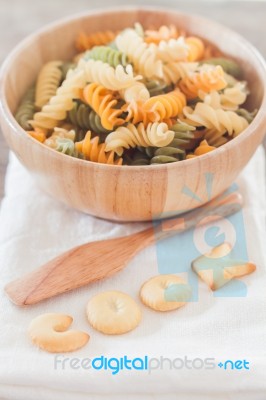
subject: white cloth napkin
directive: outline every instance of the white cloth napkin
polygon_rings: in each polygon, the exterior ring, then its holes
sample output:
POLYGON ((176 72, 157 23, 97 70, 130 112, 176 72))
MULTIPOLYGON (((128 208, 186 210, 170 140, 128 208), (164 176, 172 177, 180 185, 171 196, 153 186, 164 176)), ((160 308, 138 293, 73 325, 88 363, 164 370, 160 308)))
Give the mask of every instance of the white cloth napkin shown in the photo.
POLYGON ((117 224, 79 213, 57 202, 40 191, 16 158, 11 156, 6 183, 6 195, 2 203, 0 215, 0 259, 1 277, 0 300, 0 399, 37 400, 121 399, 136 400, 159 399, 174 400, 239 399, 266 400, 266 338, 265 209, 265 173, 264 152, 261 147, 242 173, 237 182, 245 199, 244 220, 249 258, 257 264, 257 271, 241 280, 247 285, 247 295, 243 297, 215 297, 203 282, 199 282, 199 298, 179 310, 168 313, 157 313, 143 306, 138 297, 139 288, 144 281, 158 273, 156 247, 150 247, 136 256, 122 272, 106 280, 27 308, 20 308, 12 304, 3 292, 3 288, 6 283, 36 268, 55 256, 72 247, 81 243, 125 235, 143 229, 147 224, 117 224), (40 350, 32 345, 27 334, 27 327, 33 318, 45 312, 56 312, 69 314, 74 317, 73 328, 86 331, 92 336, 88 345, 75 353, 65 354, 61 359, 69 358, 120 357, 126 355, 131 359, 144 356, 171 359, 188 357, 191 361, 197 358, 215 358, 215 369, 170 369, 170 362, 164 360, 164 368, 156 370, 123 370, 113 376, 111 370, 71 369, 67 360, 64 369, 59 364, 55 370, 55 356, 40 350), (104 290, 121 290, 132 296, 142 309, 143 319, 139 327, 130 333, 119 336, 106 336, 95 331, 87 323, 85 310, 86 304, 91 296, 104 290), (250 369, 220 369, 216 364, 229 360, 248 360, 250 369))

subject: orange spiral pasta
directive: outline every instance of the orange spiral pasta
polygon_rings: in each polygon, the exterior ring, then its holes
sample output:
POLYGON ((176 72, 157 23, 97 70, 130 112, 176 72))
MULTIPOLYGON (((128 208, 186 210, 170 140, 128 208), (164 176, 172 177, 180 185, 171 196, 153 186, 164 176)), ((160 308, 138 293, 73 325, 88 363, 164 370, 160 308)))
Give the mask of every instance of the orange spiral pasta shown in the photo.
POLYGON ((185 43, 186 43, 189 49, 188 61, 191 62, 198 61, 202 59, 204 55, 204 53, 205 47, 203 42, 201 39, 192 36, 185 39, 185 43))
POLYGON ((82 52, 91 48, 94 46, 104 45, 114 40, 114 39, 118 32, 114 32, 109 30, 105 31, 102 31, 89 34, 81 33, 79 35, 76 40, 76 47, 78 51, 82 52))
POLYGON ((83 91, 83 96, 86 103, 90 105, 95 112, 99 115, 101 119, 101 123, 104 128, 108 130, 112 130, 116 126, 122 125, 125 121, 119 117, 122 113, 122 109, 115 109, 116 104, 117 106, 117 101, 114 96, 115 93, 96 83, 91 83, 86 86, 83 91))
POLYGON ((150 43, 159 44, 159 42, 163 40, 167 41, 171 39, 176 39, 180 36, 184 36, 184 32, 182 31, 178 31, 178 30, 175 26, 171 24, 170 26, 162 26, 157 30, 145 30, 144 35, 144 40, 146 43, 150 43))
POLYGON ((125 104, 122 108, 123 111, 128 113, 128 114, 125 120, 127 122, 133 122, 131 123, 136 124, 139 122, 143 122, 144 126, 146 127, 148 123, 153 121, 156 119, 156 115, 154 111, 146 110, 145 110, 143 106, 143 102, 137 101, 132 101, 132 102, 125 104))
POLYGON ((46 130, 40 129, 42 128, 35 128, 35 129, 31 131, 27 131, 28 134, 32 137, 43 144, 46 139, 46 130))
POLYGON ((151 113, 154 112, 154 121, 159 121, 175 117, 182 112, 183 109, 186 105, 186 97, 178 88, 166 94, 152 97, 145 102, 143 106, 144 110, 151 113))
POLYGON ((199 91, 204 91, 202 92, 208 93, 214 90, 220 90, 226 87, 227 83, 224 76, 224 72, 221 66, 217 66, 213 68, 202 69, 202 70, 184 78, 180 81, 179 86, 181 90, 186 96, 189 100, 197 97, 199 91))
POLYGON ((205 129, 204 131, 200 131, 203 133, 204 137, 204 138, 208 143, 208 144, 212 146, 219 147, 224 144, 228 142, 228 137, 226 137, 224 133, 217 131, 218 130, 214 128, 212 129, 205 129))
POLYGON ((87 131, 85 138, 81 141, 75 143, 75 147, 78 152, 84 155, 85 159, 91 161, 105 164, 122 165, 123 160, 120 158, 115 159, 115 155, 114 151, 106 152, 106 143, 99 144, 99 137, 97 136, 91 139, 91 131, 87 131))
POLYGON ((203 140, 198 147, 194 150, 194 154, 188 154, 186 158, 188 159, 196 157, 207 153, 212 151, 216 149, 216 147, 212 146, 209 145, 207 141, 208 140, 203 140))
POLYGON ((204 53, 202 58, 205 60, 206 59, 217 58, 222 57, 222 52, 216 47, 212 44, 206 44, 204 49, 204 53))

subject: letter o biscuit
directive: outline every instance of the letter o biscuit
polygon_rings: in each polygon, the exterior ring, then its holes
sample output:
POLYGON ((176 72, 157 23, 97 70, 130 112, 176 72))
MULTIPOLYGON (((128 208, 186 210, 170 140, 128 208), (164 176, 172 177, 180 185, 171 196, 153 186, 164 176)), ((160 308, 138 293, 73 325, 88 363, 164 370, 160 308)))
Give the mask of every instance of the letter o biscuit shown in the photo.
POLYGON ((28 330, 30 337, 33 343, 42 349, 54 353, 61 353, 74 351, 84 346, 88 341, 90 337, 88 334, 80 331, 66 331, 72 323, 73 319, 71 316, 54 313, 47 313, 39 316, 32 320, 28 330))
POLYGON ((89 323, 91 324, 93 328, 105 334, 113 335, 126 333, 137 327, 141 319, 141 312, 135 301, 127 294, 117 291, 108 291, 96 295, 90 299, 87 305, 87 315, 89 323))
POLYGON ((190 299, 192 292, 191 287, 181 278, 175 275, 158 275, 145 282, 141 288, 140 293, 140 297, 142 302, 147 306, 154 310, 159 311, 169 311, 177 309, 186 304, 186 302, 190 299))

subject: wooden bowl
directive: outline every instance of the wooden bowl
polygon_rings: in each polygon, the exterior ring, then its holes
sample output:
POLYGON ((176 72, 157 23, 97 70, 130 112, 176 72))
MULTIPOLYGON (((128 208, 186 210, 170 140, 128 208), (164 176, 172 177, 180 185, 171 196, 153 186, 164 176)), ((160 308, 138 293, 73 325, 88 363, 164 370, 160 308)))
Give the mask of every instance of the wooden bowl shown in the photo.
POLYGON ((78 210, 103 218, 121 221, 141 221, 162 218, 170 213, 174 215, 201 205, 228 188, 249 160, 264 137, 266 122, 266 71, 264 59, 252 45, 236 33, 217 23, 198 16, 188 15, 171 10, 130 8, 93 12, 69 18, 51 25, 24 40, 7 58, 2 68, 0 78, 0 100, 1 126, 5 137, 9 145, 23 164, 32 174, 41 188, 55 198, 78 210), (248 104, 251 109, 259 108, 257 116, 247 129, 236 138, 218 149, 201 157, 165 165, 139 166, 110 166, 81 160, 69 157, 48 148, 28 136, 17 123, 12 115, 26 90, 34 81, 42 65, 52 59, 70 59, 74 54, 74 40, 80 31, 91 32, 107 29, 116 30, 132 26, 137 20, 146 27, 151 26, 158 27, 163 24, 172 24, 217 45, 220 50, 241 63, 251 91, 248 104), (207 193, 212 182, 210 195, 207 193))

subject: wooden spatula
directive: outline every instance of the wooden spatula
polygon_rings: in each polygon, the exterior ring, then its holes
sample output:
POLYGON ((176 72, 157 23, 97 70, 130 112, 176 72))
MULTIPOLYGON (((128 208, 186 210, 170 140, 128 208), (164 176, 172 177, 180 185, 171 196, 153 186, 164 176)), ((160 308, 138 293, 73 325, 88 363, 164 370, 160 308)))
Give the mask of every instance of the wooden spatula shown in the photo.
POLYGON ((240 210, 243 202, 242 196, 236 192, 225 196, 221 196, 213 200, 207 204, 190 212, 173 219, 170 219, 159 222, 154 226, 140 232, 123 237, 107 240, 92 242, 76 247, 57 257, 35 271, 28 274, 10 283, 5 287, 5 291, 11 301, 20 306, 31 305, 52 297, 110 276, 118 272, 124 268, 128 262, 136 253, 152 243, 172 236, 189 229, 199 224, 204 218, 204 224, 232 214, 240 210))

